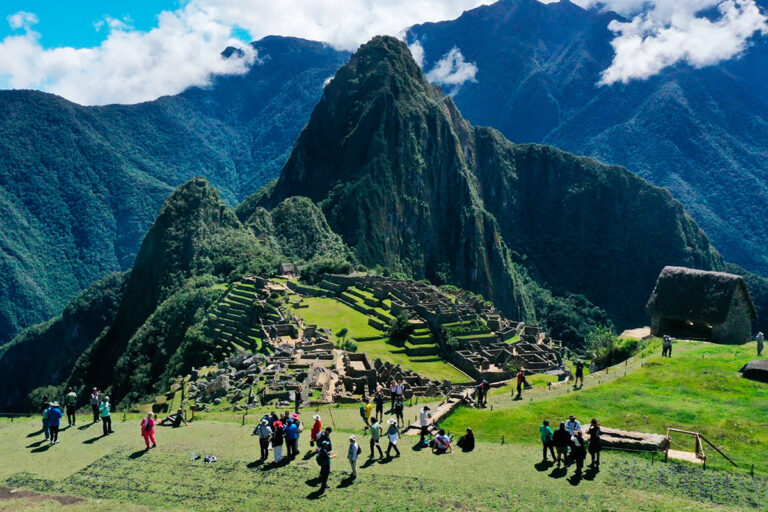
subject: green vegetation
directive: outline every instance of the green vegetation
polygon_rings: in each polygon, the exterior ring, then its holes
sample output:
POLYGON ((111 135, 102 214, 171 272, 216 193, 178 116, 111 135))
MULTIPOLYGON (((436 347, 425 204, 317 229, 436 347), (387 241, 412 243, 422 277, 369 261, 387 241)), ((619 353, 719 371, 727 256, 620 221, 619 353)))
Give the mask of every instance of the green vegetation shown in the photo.
MULTIPOLYGON (((493 401, 494 411, 461 408, 444 422, 443 427, 459 432, 464 426, 473 426, 478 438, 490 441, 505 435, 508 439, 539 443, 535 426, 545 417, 552 422, 561 421, 573 412, 583 423, 594 416, 606 427, 665 434, 667 426, 700 432, 744 468, 754 463, 756 471, 768 474, 768 432, 762 419, 768 414, 768 387, 764 384, 741 378, 736 373, 744 363, 754 358, 754 343, 735 347, 693 342, 675 342, 673 358, 661 358, 658 341, 641 352, 643 357, 626 374, 623 365, 611 368, 606 376, 603 372, 587 378, 587 386, 582 390, 566 394, 562 391, 529 392, 534 401, 530 401, 524 392, 524 401, 514 402, 506 393, 493 401), (596 380, 602 380, 602 384, 594 385, 596 380)), ((708 466, 727 469, 730 465, 710 448, 708 466)), ((678 442, 687 442, 683 437, 678 442)))

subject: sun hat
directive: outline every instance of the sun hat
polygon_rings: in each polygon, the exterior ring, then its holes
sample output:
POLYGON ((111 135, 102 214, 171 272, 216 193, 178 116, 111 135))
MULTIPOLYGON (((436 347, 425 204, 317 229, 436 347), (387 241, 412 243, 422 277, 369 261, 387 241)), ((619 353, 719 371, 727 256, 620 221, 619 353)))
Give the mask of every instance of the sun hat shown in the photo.
POLYGON ((322 418, 317 414, 312 417, 316 420, 320 420, 322 418))
POLYGON ((50 402, 50 406, 53 407, 58 407, 59 405, 60 404, 56 401, 52 401, 54 402, 50 402))
POLYGON ((291 419, 298 419, 299 415, 297 413, 293 413, 291 416, 291 419))
POLYGON ((395 424, 396 422, 396 420, 392 418, 391 418, 386 421, 390 424, 395 424))
POLYGON ((350 435, 349 438, 350 440, 354 441, 356 440, 356 436, 354 435, 350 435))
POLYGON ((264 417, 261 421, 261 425, 262 424, 266 425, 268 422, 264 417))
POLYGON ((281 421, 278 420, 273 423, 273 425, 275 428, 279 428, 283 426, 281 421))

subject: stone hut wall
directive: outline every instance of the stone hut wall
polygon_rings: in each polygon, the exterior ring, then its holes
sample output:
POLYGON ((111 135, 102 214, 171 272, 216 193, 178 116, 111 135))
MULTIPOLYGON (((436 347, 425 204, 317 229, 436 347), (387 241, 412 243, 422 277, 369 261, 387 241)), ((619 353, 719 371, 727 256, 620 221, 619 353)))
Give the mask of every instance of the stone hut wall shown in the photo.
POLYGON ((728 316, 725 321, 721 324, 714 325, 712 331, 712 340, 721 343, 730 343, 739 344, 747 342, 751 339, 752 323, 750 311, 746 298, 741 290, 737 289, 732 298, 728 316))

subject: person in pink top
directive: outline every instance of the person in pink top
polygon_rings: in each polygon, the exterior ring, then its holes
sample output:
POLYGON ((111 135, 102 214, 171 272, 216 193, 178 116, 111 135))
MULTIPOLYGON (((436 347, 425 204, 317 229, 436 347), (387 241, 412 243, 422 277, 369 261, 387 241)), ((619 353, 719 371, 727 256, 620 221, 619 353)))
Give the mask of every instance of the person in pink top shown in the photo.
POLYGON ((141 424, 141 434, 145 441, 147 451, 150 449, 150 440, 152 448, 156 447, 155 428, 155 420, 152 413, 149 413, 146 417, 142 419, 141 424))

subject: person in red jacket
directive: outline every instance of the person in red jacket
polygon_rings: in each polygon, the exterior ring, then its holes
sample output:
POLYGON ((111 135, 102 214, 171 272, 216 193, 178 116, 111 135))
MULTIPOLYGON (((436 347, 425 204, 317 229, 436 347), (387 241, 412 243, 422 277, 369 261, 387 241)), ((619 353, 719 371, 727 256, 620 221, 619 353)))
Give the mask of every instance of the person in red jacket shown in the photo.
POLYGON ((142 419, 141 424, 141 434, 144 439, 146 446, 146 450, 150 450, 150 441, 152 442, 151 447, 154 448, 156 447, 155 429, 155 420, 152 413, 148 413, 146 417, 142 419))
POLYGON ((315 421, 311 429, 310 434, 311 435, 310 440, 310 446, 314 446, 317 441, 317 437, 322 430, 322 426, 321 419, 319 415, 314 415, 313 417, 315 421))
POLYGON ((524 370, 526 369, 522 368, 521 368, 517 374, 517 394, 516 399, 522 399, 522 393, 523 385, 525 381, 524 370))

